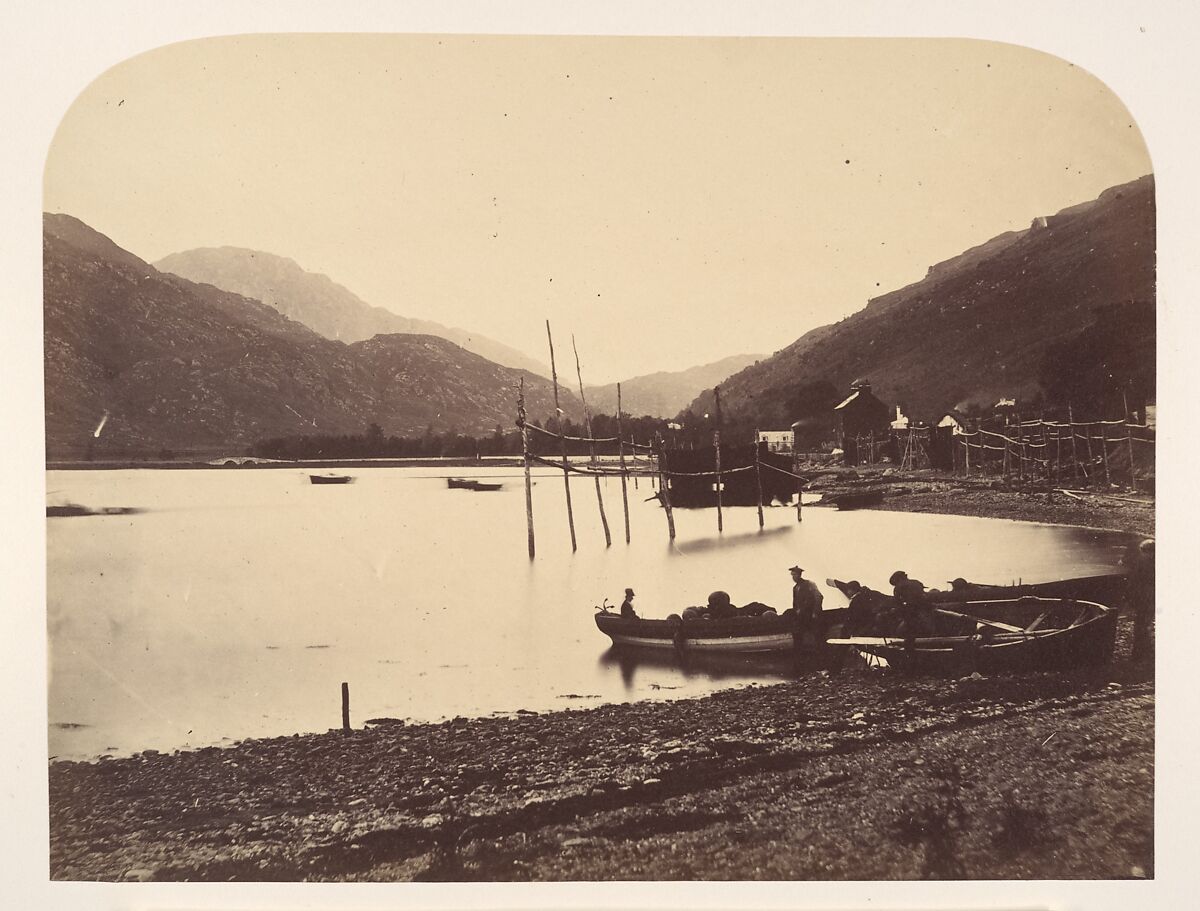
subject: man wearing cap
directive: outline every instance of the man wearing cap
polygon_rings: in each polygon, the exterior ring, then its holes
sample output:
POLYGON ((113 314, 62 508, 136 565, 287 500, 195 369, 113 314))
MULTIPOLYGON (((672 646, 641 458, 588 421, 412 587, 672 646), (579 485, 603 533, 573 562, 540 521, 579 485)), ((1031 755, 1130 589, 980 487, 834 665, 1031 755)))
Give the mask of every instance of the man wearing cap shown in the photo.
POLYGON ((623 618, 634 619, 639 618, 633 607, 633 600, 635 593, 632 588, 625 588, 625 598, 620 607, 620 614, 623 618))
POLYGON ((801 632, 811 632, 815 637, 823 639, 821 616, 823 597, 820 591, 814 583, 803 578, 803 569, 797 565, 789 569, 794 583, 793 590, 792 604, 798 628, 801 632))

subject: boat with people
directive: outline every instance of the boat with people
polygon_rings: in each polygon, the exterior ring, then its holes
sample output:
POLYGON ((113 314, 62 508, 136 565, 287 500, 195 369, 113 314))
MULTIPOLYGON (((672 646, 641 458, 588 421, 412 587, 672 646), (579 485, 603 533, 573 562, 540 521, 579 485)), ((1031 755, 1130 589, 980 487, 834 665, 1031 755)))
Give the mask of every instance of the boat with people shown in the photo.
POLYGON ((447 479, 447 486, 451 489, 462 489, 476 491, 493 491, 500 490, 504 485, 499 482, 485 482, 474 479, 468 479, 451 477, 447 479))
POLYGON ((310 482, 315 485, 344 484, 352 483, 354 479, 353 476, 346 475, 326 474, 324 475, 309 475, 310 482))
MULTIPOLYGON (((706 617, 687 617, 677 614, 665 619, 626 617, 606 609, 601 609, 594 615, 597 628, 612 640, 613 645, 658 649, 673 649, 678 652, 735 653, 767 653, 792 652, 796 650, 795 622, 789 611, 781 615, 768 608, 757 615, 749 613, 724 619, 710 619, 706 617)), ((840 621, 847 609, 838 608, 823 611, 824 626, 831 634, 840 632, 840 621)))
MULTIPOLYGON (((1120 607, 1125 602, 1128 577, 1122 573, 1110 573, 1035 583, 990 584, 970 582, 961 578, 949 581, 947 589, 930 589, 924 592, 926 600, 938 603, 991 600, 1009 600, 1026 597, 1061 598, 1097 602, 1110 607, 1120 607)), ((861 591, 867 591, 858 582, 827 579, 826 584, 838 590, 848 598, 852 598, 861 591)), ((879 597, 889 597, 879 592, 879 597)))
POLYGON ((1111 660, 1115 643, 1118 610, 1100 603, 1077 599, 1027 596, 1011 599, 954 602, 953 608, 928 604, 929 626, 918 635, 874 634, 851 628, 856 635, 829 638, 829 646, 850 645, 861 653, 884 661, 897 671, 944 676, 958 676, 975 672, 989 674, 1040 671, 1061 671, 1101 665, 1111 660))

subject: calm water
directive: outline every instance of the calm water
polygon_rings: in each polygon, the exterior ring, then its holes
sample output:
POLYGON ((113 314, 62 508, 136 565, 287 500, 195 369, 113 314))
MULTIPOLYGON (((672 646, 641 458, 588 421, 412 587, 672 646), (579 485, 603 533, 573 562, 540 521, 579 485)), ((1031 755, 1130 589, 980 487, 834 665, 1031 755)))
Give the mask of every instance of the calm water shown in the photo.
MULTIPOLYGON (((715 511, 676 511, 677 541, 669 547, 664 518, 644 480, 630 492, 633 545, 624 544, 619 481, 607 480, 604 493, 615 544, 606 550, 590 478, 572 482, 579 551, 570 553, 561 475, 539 472, 533 489, 539 556, 527 559, 522 477, 518 469, 482 468, 469 474, 505 480, 504 490, 487 494, 446 489, 444 469, 362 468, 351 486, 313 486, 301 470, 56 471, 48 473, 49 502, 142 508, 141 514, 48 519, 49 754, 64 757, 180 748, 256 736, 323 730, 340 725, 340 682, 349 681, 353 724, 382 715, 416 720, 698 694, 771 677, 773 672, 742 665, 681 669, 671 661, 618 661, 592 622, 593 606, 634 586, 641 615, 660 617, 703 602, 711 589, 726 589, 737 603, 790 604, 789 566, 799 561, 811 579, 854 578, 879 589, 897 567, 934 586, 959 575, 983 582, 1033 581, 1103 572, 1116 566, 1123 548, 1117 535, 1012 522, 953 517, 807 509, 798 525, 794 509, 772 508, 760 533, 754 508, 726 509, 724 535, 717 535, 715 511)), ((826 588, 826 607, 845 603, 836 591, 826 588)))

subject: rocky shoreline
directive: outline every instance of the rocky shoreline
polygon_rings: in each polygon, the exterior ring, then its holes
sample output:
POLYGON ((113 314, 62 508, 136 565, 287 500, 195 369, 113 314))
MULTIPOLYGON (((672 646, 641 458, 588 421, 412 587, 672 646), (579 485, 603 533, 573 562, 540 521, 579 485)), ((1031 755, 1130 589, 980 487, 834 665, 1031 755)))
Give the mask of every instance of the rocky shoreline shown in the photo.
MULTIPOLYGON (((246 741, 232 746, 89 762, 52 762, 49 769, 51 878, 58 880, 175 881, 827 880, 1140 878, 1153 876, 1154 694, 1152 671, 1128 662, 1130 622, 1122 617, 1115 662, 1094 671, 951 680, 907 678, 856 665, 833 678, 816 673, 782 684, 723 691, 704 698, 410 725, 396 722, 353 731, 246 741)), ((907 491, 886 498, 886 508, 1003 516, 1152 534, 1154 508, 1119 502, 1117 509, 1069 500, 1061 504, 1014 490, 938 488, 954 482, 909 477, 907 491)))

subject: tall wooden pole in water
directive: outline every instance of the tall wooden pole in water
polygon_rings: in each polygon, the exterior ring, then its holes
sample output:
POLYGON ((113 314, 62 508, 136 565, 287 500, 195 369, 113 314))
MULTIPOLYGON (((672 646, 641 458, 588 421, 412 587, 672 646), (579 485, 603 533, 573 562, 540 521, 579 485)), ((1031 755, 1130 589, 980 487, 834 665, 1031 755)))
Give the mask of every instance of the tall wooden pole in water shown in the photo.
POLYGON ((531 459, 529 444, 524 394, 524 379, 522 376, 520 380, 518 399, 518 418, 517 423, 521 433, 522 448, 524 464, 525 494, 527 521, 528 555, 531 560, 535 557, 535 539, 532 502, 531 459))
POLYGON ((548 319, 546 323, 552 370, 552 375, 556 413, 556 418, 561 446, 567 512, 572 548, 573 552, 577 550, 577 543, 573 520, 573 512, 570 487, 569 465, 567 453, 567 446, 563 429, 564 414, 559 405, 559 395, 553 343, 548 319))
POLYGON ((721 415, 719 387, 714 387, 716 422, 716 429, 713 435, 715 454, 717 508, 718 528, 719 533, 723 531, 722 486, 720 442, 721 438, 721 415))
POLYGON ((763 497, 761 479, 760 454, 760 445, 758 439, 758 432, 756 429, 754 442, 755 456, 755 470, 757 494, 757 507, 758 523, 761 530, 764 526, 763 497))
POLYGON ((795 439, 795 431, 793 431, 793 471, 796 481, 796 514, 798 523, 802 521, 802 479, 799 473, 800 454, 795 439))
MULTIPOLYGON (((576 363, 581 402, 584 409, 586 435, 589 439, 590 463, 594 472, 598 466, 595 444, 592 434, 590 416, 590 411, 587 406, 581 374, 580 363, 574 336, 572 333, 572 345, 576 363)), ((602 494, 599 475, 595 475, 594 479, 599 511, 607 547, 611 545, 611 535, 606 515, 602 494)))
POLYGON ((676 535, 669 489, 669 480, 666 473, 665 448, 661 434, 657 434, 655 441, 658 457, 659 479, 659 495, 666 513, 670 541, 674 540, 676 535))
POLYGON ((629 510, 628 503, 626 466, 623 445, 621 384, 617 383, 617 428, 619 463, 621 474, 621 486, 625 536, 627 544, 631 542, 629 510))

